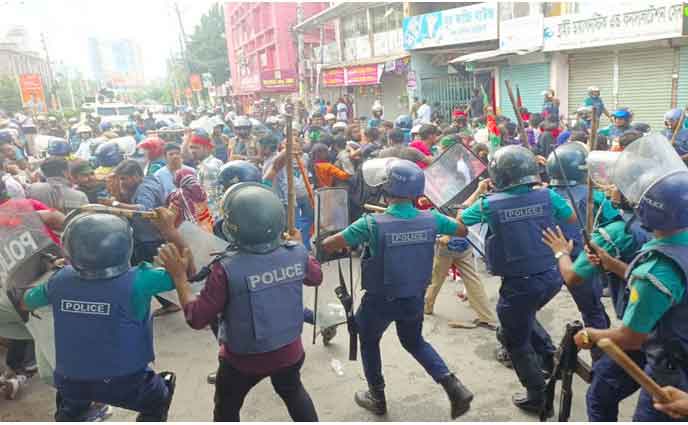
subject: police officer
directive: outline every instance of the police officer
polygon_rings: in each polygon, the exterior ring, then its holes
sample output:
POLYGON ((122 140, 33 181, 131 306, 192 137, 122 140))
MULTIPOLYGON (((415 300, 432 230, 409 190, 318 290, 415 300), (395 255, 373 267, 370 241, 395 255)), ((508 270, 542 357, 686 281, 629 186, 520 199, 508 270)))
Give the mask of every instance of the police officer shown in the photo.
POLYGON ((229 158, 231 160, 237 160, 242 159, 255 161, 258 155, 256 139, 251 136, 252 125, 251 121, 245 116, 239 116, 234 120, 233 125, 236 137, 230 141, 229 149, 230 153, 229 158))
POLYGON ((66 136, 65 131, 58 122, 56 117, 50 116, 48 119, 48 128, 47 130, 48 134, 54 137, 65 138, 66 136))
POLYGON ((296 421, 318 421, 312 400, 300 380, 300 370, 305 359, 301 338, 303 323, 303 285, 318 286, 322 280, 322 273, 316 260, 309 256, 301 244, 282 242, 281 235, 286 223, 286 214, 278 197, 267 188, 255 183, 241 183, 232 187, 223 198, 224 223, 223 230, 236 244, 236 251, 227 252, 221 260, 214 265, 203 290, 197 298, 193 297, 184 272, 188 258, 179 254, 175 247, 167 245, 160 250, 160 260, 170 268, 189 326, 201 330, 221 314, 219 337, 221 348, 216 382, 214 420, 237 422, 245 396, 262 379, 270 377, 275 390, 285 403, 292 419, 296 421))
POLYGON ((70 159, 71 151, 71 147, 68 141, 64 139, 56 137, 54 137, 49 140, 48 145, 47 153, 49 157, 57 157, 65 159, 70 159))
MULTIPOLYGON (((682 110, 679 108, 675 108, 665 113, 664 118, 665 129, 661 132, 668 140, 672 140, 674 132, 676 132, 679 125, 681 125, 681 120, 682 110)), ((679 129, 675 139, 675 143, 674 147, 676 151, 683 160, 688 160, 688 129, 684 128, 679 129)))
MULTIPOLYGON (((630 289, 628 305, 623 315, 623 324, 619 327, 604 330, 587 328, 575 335, 575 342, 579 347, 589 349, 602 338, 609 338, 625 350, 641 349, 647 358, 644 370, 662 386, 670 385, 685 391, 688 387, 688 320, 688 299, 686 295, 686 283, 688 276, 688 169, 671 147, 661 141, 665 139, 658 135, 649 135, 635 141, 627 147, 613 166, 612 181, 631 204, 643 226, 652 230, 655 239, 645 243, 637 256, 631 261, 626 270, 627 283, 630 289)), ((641 389, 633 421, 669 421, 670 417, 654 408, 651 394, 641 389)))
MULTIPOLYGON (((568 193, 570 192, 576 204, 578 210, 582 215, 587 209, 587 160, 588 152, 586 146, 579 142, 570 142, 556 148, 557 156, 553 153, 548 157, 546 165, 547 171, 550 178, 549 186, 562 197, 569 200, 568 193), (558 158, 561 164, 556 163, 558 158)), ((610 323, 600 299, 602 294, 602 282, 598 279, 591 279, 568 285, 569 290, 581 314, 585 325, 602 329, 609 327, 610 323)), ((593 198, 594 204, 593 212, 601 223, 605 223, 616 218, 617 212, 600 191, 593 191, 593 198)), ((583 250, 584 241, 579 223, 572 223, 560 222, 559 225, 567 239, 572 240, 574 245, 570 255, 575 259, 583 250)), ((596 360, 600 353, 594 352, 593 360, 596 360)))
POLYGON ((584 99, 583 106, 589 108, 596 107, 596 113, 598 120, 602 114, 603 114, 613 122, 613 118, 607 110, 603 101, 600 96, 600 91, 599 87, 595 86, 590 86, 588 89, 588 96, 584 99))
POLYGON ((394 122, 394 128, 397 128, 403 131, 404 135, 404 144, 407 145, 411 142, 411 130, 413 126, 413 122, 411 116, 407 115, 399 115, 394 122))
POLYGON ((551 370, 555 349, 548 334, 536 319, 536 312, 549 302, 561 289, 562 279, 556 267, 555 257, 541 239, 540 231, 558 222, 576 223, 576 216, 568 202, 553 190, 533 188, 540 183, 539 169, 534 154, 524 147, 512 145, 501 148, 494 153, 488 168, 490 178, 480 183, 478 189, 465 203, 472 205, 461 213, 461 222, 466 226, 487 222, 491 234, 486 241, 486 257, 491 273, 500 276, 502 281, 497 309, 503 342, 510 356, 514 368, 521 383, 527 390, 526 394, 517 394, 512 397, 513 404, 526 411, 538 413, 544 400, 545 379, 543 369, 551 370), (490 185, 494 186, 495 192, 485 196, 490 185))
POLYGON ((56 358, 54 380, 57 391, 57 411, 54 418, 59 421, 75 421, 88 409, 92 400, 140 412, 136 420, 151 421, 166 421, 175 385, 175 375, 170 372, 156 373, 147 366, 154 360, 152 325, 150 318, 150 294, 172 289, 172 282, 168 273, 145 264, 130 269, 129 263, 133 242, 132 229, 126 221, 113 215, 88 213, 75 216, 66 225, 62 240, 65 253, 70 263, 51 277, 46 283, 31 289, 24 296, 24 304, 30 311, 50 304, 53 310, 56 358))
POLYGON ((424 297, 425 289, 431 278, 436 234, 466 236, 466 229, 444 215, 417 210, 412 203, 424 193, 425 178, 421 169, 411 161, 393 158, 371 160, 363 164, 363 174, 367 184, 381 187, 390 205, 384 214, 365 215, 341 232, 324 240, 323 247, 328 253, 364 244, 366 248, 362 260, 362 286, 366 291, 356 314, 356 321, 360 338, 363 369, 368 383, 368 390, 355 393, 355 403, 379 416, 386 413, 385 383, 382 373, 380 339, 390 324, 394 322, 402 345, 445 390, 450 400, 452 418, 456 418, 468 411, 473 395, 449 370, 444 361, 435 350, 422 336, 424 297))
MULTIPOLYGON (((616 219, 596 229, 591 235, 591 242, 597 255, 589 255, 582 251, 578 256, 572 255, 571 245, 564 235, 551 229, 547 230, 544 234, 545 243, 555 252, 564 252, 569 254, 560 256, 558 263, 559 269, 568 286, 576 285, 597 278, 606 278, 609 288, 615 313, 618 319, 622 319, 629 300, 629 290, 624 279, 627 264, 637 255, 641 248, 652 237, 642 227, 634 213, 632 207, 615 187, 610 192, 611 200, 620 211, 616 219), (598 256, 600 261, 590 261, 598 256)), ((604 353, 593 365, 593 379, 587 391, 586 400, 588 419, 594 422, 617 422, 619 403, 637 391, 639 385, 619 366, 604 353)), ((645 356, 642 351, 635 349, 626 352, 642 369, 645 363, 645 356)))
POLYGON ((632 117, 631 111, 627 108, 620 108, 613 112, 612 116, 613 120, 613 126, 609 132, 609 138, 616 138, 620 137, 623 133, 629 130, 632 117))
POLYGON ((114 141, 101 144, 96 149, 94 157, 97 167, 94 171, 96 179, 101 181, 105 181, 107 177, 112 171, 114 167, 115 167, 124 160, 124 156, 118 144, 114 141))

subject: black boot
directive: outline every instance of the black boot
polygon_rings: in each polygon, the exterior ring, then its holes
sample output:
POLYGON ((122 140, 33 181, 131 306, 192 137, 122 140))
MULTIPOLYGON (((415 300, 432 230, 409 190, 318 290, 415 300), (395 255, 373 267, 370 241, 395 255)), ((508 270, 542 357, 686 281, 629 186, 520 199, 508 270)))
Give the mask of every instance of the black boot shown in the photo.
POLYGON ((449 398, 451 406, 451 418, 455 419, 468 411, 470 407, 470 404, 474 397, 473 393, 469 390, 456 378, 454 374, 449 374, 440 381, 449 398))
POLYGON ((386 400, 384 392, 384 384, 379 386, 369 386, 368 391, 359 391, 355 393, 355 402, 360 406, 372 412, 377 415, 384 415, 387 411, 386 400))
POLYGON ((512 396, 512 401, 514 405, 523 410, 529 413, 539 414, 541 410, 544 403, 544 391, 528 391, 525 393, 519 393, 512 396))

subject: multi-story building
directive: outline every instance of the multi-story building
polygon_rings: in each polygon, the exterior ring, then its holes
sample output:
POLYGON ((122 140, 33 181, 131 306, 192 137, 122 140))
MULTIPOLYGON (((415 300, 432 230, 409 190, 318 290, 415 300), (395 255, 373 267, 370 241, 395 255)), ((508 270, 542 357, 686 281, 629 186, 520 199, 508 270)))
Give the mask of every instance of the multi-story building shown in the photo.
POLYGON ((319 79, 320 83, 318 93, 327 100, 335 103, 339 97, 350 95, 352 102, 355 116, 370 116, 372 104, 378 99, 384 106, 384 116, 393 120, 398 114, 408 112, 408 98, 407 94, 409 63, 409 53, 404 51, 402 40, 403 3, 399 2, 336 2, 326 10, 306 20, 295 28, 298 31, 312 31, 329 24, 335 25, 335 36, 333 41, 324 45, 322 54, 317 48, 314 59, 315 69, 321 68, 319 79))
MULTIPOLYGON (((50 70, 47 61, 38 52, 32 51, 28 41, 28 33, 24 27, 14 27, 7 33, 5 37, 0 39, 0 77, 8 77, 18 81, 22 75, 39 75, 43 88, 43 92, 47 95, 50 91, 52 80, 51 81, 50 70)), ((41 110, 45 110, 46 105, 35 105, 41 110)))
POLYGON ((144 77, 142 53, 139 45, 130 39, 104 40, 92 37, 88 41, 88 50, 92 74, 94 79, 104 85, 116 88, 127 87, 136 87, 144 84, 144 77))
MULTIPOLYGON (((297 21, 297 10, 298 6, 296 2, 226 2, 225 7, 225 30, 228 50, 233 96, 248 111, 257 98, 299 92, 298 59, 296 37, 292 30, 297 21)), ((320 43, 320 36, 318 32, 309 32, 304 35, 304 58, 312 57, 313 47, 320 43)), ((327 8, 327 3, 315 3, 303 2, 301 5, 304 19, 316 14, 327 8)), ((304 81, 312 79, 310 67, 304 65, 305 74, 300 76, 304 81)), ((324 35, 325 40, 332 39, 332 33, 329 29, 324 35)))

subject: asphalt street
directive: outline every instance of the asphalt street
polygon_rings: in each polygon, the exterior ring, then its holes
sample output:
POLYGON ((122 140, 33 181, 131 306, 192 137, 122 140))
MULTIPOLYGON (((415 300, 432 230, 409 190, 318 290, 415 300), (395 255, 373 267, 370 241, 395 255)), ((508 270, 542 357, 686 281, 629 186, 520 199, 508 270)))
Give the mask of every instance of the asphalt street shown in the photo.
MULTIPOLYGON (((323 347, 320 337, 315 345, 311 344, 312 327, 305 325, 303 337, 307 357, 302 372, 303 382, 313 399, 321 421, 450 421, 448 399, 440 385, 436 384, 401 346, 392 326, 382 339, 383 366, 387 386, 388 414, 380 418, 358 407, 353 400, 353 392, 366 387, 360 362, 348 362, 348 336, 345 327, 340 327, 339 332, 329 347, 323 347), (341 362, 341 375, 332 367, 333 360, 341 362)), ((449 280, 441 290, 433 316, 426 316, 424 334, 448 363, 449 367, 476 395, 469 412, 457 420, 464 421, 537 421, 535 417, 524 414, 511 404, 511 395, 521 388, 514 372, 494 360, 494 352, 497 345, 494 332, 483 329, 452 329, 447 326, 448 320, 471 320, 474 316, 468 305, 456 296, 461 282, 449 280)), ((171 421, 208 421, 212 419, 214 388, 206 383, 206 375, 217 367, 217 345, 210 330, 196 331, 187 326, 181 313, 155 319, 155 343, 157 358, 154 367, 156 371, 171 370, 177 373, 177 388, 169 417, 171 421)), ((11 401, 0 399, 0 421, 50 421, 54 412, 54 390, 34 377, 18 399, 11 401)), ((243 421, 290 421, 285 407, 268 380, 263 380, 247 397, 241 415, 243 421)), ((539 319, 558 345, 566 322, 578 318, 578 311, 565 288, 539 314, 539 319)), ((585 421, 585 393, 587 385, 575 376, 572 421, 585 421)), ((499 283, 498 279, 482 273, 490 301, 496 305, 499 283)), ((336 265, 332 263, 324 267, 327 286, 321 292, 321 297, 338 282, 336 265)), ((637 399, 635 395, 622 403, 620 420, 629 421, 637 399)), ((136 413, 116 408, 111 421, 133 421, 136 413)), ((306 288, 305 306, 312 305, 313 289, 306 288)), ((0 362, 4 355, 0 350, 0 362)), ((357 265, 354 275, 358 275, 357 265)))

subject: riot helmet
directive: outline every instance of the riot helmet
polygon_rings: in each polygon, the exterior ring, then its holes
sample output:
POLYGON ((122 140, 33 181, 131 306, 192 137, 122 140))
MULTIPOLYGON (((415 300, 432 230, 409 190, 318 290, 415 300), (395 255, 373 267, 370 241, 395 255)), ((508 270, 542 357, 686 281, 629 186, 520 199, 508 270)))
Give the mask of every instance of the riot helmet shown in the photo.
POLYGON ((600 91, 599 87, 595 86, 590 86, 588 89, 588 94, 593 97, 598 97, 600 93, 600 91), (596 93, 598 94, 595 94, 596 93))
POLYGON ((586 162, 588 154, 587 147, 579 142, 568 142, 556 148, 556 157, 554 152, 550 154, 547 160, 546 166, 550 181, 550 186, 565 186, 568 180, 568 185, 573 186, 585 183, 587 176, 587 166, 586 162), (561 164, 556 163, 558 158, 561 164), (565 175, 562 172, 562 167, 565 175))
POLYGON ((362 172, 365 183, 373 187, 381 187, 384 193, 391 197, 415 200, 424 193, 425 185, 425 175, 418 165, 410 161, 396 158, 379 158, 369 160, 363 163, 362 172))
POLYGON ((62 156, 64 157, 70 155, 71 151, 71 147, 68 141, 64 139, 55 137, 56 138, 51 138, 48 142, 48 147, 47 152, 49 156, 62 156))
POLYGON ((498 149, 494 153, 489 162, 488 171, 493 184, 498 191, 503 191, 518 186, 528 184, 535 184, 541 182, 538 165, 534 154, 525 147, 516 145, 510 145, 498 149))
POLYGON ((226 191, 231 186, 238 183, 247 182, 251 182, 260 183, 262 178, 260 171, 255 165, 247 161, 241 160, 233 160, 223 165, 219 172, 218 183, 223 186, 223 191, 226 191))
POLYGON ((99 126, 100 131, 102 132, 106 132, 112 130, 112 124, 109 122, 102 122, 99 126))
POLYGON ((644 135, 650 132, 651 128, 649 124, 641 122, 634 122, 631 126, 631 130, 637 131, 639 133, 644 135))
POLYGON ((121 275, 129 270, 129 264, 133 250, 133 230, 127 221, 117 216, 103 213, 80 213, 68 221, 62 236, 62 242, 66 256, 81 278, 89 280, 114 278, 121 275))
POLYGON ((627 146, 613 165, 611 173, 611 180, 634 207, 637 215, 645 226, 653 230, 670 230, 688 227, 688 193, 686 189, 688 182, 688 169, 666 138, 660 134, 651 133, 636 140, 627 146))
POLYGON ((399 129, 409 130, 413 127, 413 123, 412 118, 408 115, 400 115, 395 119, 394 126, 396 128, 401 128, 399 129))
POLYGON ((118 145, 114 140, 110 142, 106 142, 101 144, 96 148, 94 156, 95 156, 98 167, 114 167, 120 163, 124 159, 123 154, 118 145))
POLYGON ((234 130, 237 135, 241 138, 246 138, 250 136, 251 131, 252 127, 252 123, 247 117, 243 116, 238 116, 233 123, 234 130))
POLYGON ((236 242, 240 250, 258 254, 265 254, 273 251, 278 248, 281 242, 281 234, 286 225, 286 213, 281 201, 273 191, 257 183, 238 183, 227 190, 222 200, 223 221, 222 230, 225 236, 236 242))

